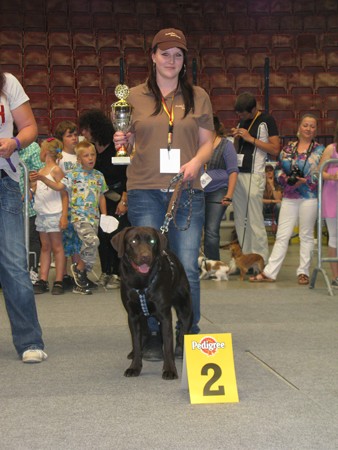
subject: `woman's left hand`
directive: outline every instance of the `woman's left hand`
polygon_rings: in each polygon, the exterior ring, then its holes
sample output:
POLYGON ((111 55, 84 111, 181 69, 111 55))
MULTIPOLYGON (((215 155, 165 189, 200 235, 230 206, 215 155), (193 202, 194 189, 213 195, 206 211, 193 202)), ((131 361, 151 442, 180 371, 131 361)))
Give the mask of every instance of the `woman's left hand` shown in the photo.
POLYGON ((125 215, 127 213, 128 209, 128 205, 124 202, 120 201, 117 206, 116 210, 116 214, 119 216, 125 215))
POLYGON ((293 185, 296 187, 298 187, 307 182, 307 179, 306 178, 298 177, 297 178, 298 181, 293 185))
POLYGON ((14 139, 6 138, 1 138, 0 141, 0 157, 6 158, 10 158, 16 149, 16 142, 14 139))
POLYGON ((184 173, 183 181, 191 181, 195 179, 198 175, 200 173, 201 165, 198 161, 193 158, 187 163, 182 166, 181 165, 180 173, 184 173))

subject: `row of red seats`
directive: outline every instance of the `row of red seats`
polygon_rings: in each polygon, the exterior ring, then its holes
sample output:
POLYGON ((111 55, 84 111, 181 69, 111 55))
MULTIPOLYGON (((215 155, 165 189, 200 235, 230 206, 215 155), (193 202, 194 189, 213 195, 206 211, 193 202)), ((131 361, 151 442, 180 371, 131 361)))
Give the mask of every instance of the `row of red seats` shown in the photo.
POLYGON ((263 14, 254 15, 241 12, 233 15, 220 12, 205 13, 201 10, 194 13, 184 13, 176 8, 174 12, 157 15, 148 12, 140 15, 135 12, 129 13, 97 12, 98 11, 72 13, 60 11, 47 13, 42 10, 26 13, 18 11, 1 11, 0 16, 0 29, 32 30, 41 31, 69 30, 80 29, 92 32, 101 29, 128 32, 144 32, 165 27, 178 27, 187 33, 220 33, 224 34, 233 33, 249 34, 265 32, 284 33, 293 33, 312 32, 321 33, 338 31, 338 17, 337 10, 334 14, 298 15, 293 14, 268 16, 263 14))
MULTIPOLYGON (((224 53, 238 51, 242 53, 265 52, 274 54, 281 51, 300 53, 311 50, 319 50, 325 53, 336 49, 338 44, 338 32, 324 33, 300 33, 295 35, 291 33, 275 33, 268 32, 264 33, 244 34, 239 33, 235 34, 230 33, 219 34, 209 33, 187 34, 187 38, 189 51, 209 52, 211 48, 224 53)), ((26 31, 13 30, 0 30, 0 45, 2 49, 21 47, 23 52, 32 45, 38 45, 50 49, 61 46, 75 49, 79 47, 90 47, 98 52, 106 48, 116 48, 123 52, 126 48, 138 48, 148 51, 155 31, 151 33, 145 33, 140 30, 136 32, 127 32, 119 33, 112 30, 99 30, 95 32, 74 30, 70 31, 26 31)))
POLYGON ((310 14, 331 14, 337 12, 337 3, 333 0, 321 0, 321 2, 317 2, 313 0, 257 0, 229 0, 225 1, 221 0, 172 0, 169 2, 165 2, 153 0, 125 0, 121 1, 101 0, 31 0, 28 2, 24 0, 2 0, 1 9, 8 11, 40 11, 53 12, 53 11, 74 13, 79 12, 98 12, 133 13, 144 14, 151 13, 153 14, 173 12, 178 11, 187 13, 192 12, 198 12, 202 13, 215 12, 223 13, 231 15, 240 13, 254 15, 270 15, 293 14, 297 15, 310 14))

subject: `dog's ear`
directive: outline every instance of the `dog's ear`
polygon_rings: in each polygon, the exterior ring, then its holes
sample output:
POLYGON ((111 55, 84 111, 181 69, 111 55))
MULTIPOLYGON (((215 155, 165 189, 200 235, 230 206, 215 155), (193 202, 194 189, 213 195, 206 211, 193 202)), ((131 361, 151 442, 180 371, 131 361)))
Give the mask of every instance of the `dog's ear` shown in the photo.
POLYGON ((161 252, 167 248, 167 239, 165 235, 158 230, 156 230, 159 240, 160 246, 160 250, 161 252))
POLYGON ((125 249, 124 241, 125 235, 132 227, 126 227, 118 233, 112 237, 111 242, 112 245, 117 252, 118 253, 118 257, 120 258, 124 255, 125 249))

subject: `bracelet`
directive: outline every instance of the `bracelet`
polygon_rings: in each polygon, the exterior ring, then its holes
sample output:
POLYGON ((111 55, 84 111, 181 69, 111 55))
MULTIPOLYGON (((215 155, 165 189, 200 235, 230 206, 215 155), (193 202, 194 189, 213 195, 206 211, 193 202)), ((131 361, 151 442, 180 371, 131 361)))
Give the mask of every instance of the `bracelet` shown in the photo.
POLYGON ((223 200, 228 202, 232 202, 232 198, 226 197, 224 197, 223 200))
POLYGON ((11 139, 15 140, 16 144, 16 149, 19 150, 21 149, 21 144, 18 138, 16 137, 12 137, 11 139))
POLYGON ((128 203, 122 200, 121 201, 122 205, 127 207, 128 205, 128 203))

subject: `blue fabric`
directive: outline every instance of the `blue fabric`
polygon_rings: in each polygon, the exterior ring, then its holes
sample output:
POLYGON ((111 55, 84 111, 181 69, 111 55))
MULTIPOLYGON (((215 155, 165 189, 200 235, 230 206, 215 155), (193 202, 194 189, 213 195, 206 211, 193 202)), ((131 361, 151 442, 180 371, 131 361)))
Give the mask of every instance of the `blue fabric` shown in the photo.
MULTIPOLYGON (((170 222, 168 234, 168 246, 175 253, 182 263, 185 269, 190 284, 193 307, 193 326, 191 331, 194 333, 199 333, 200 307, 200 286, 198 262, 202 231, 204 222, 204 193, 200 190, 194 190, 192 205, 192 213, 190 226, 186 231, 181 231, 175 228, 173 221, 170 222)), ((150 226, 159 230, 163 224, 170 199, 169 194, 160 190, 132 190, 128 192, 128 216, 129 220, 133 226, 150 226)), ((189 209, 188 205, 177 210, 176 221, 177 225, 182 228, 186 225, 189 209)), ((181 194, 180 205, 185 205, 188 198, 188 193, 185 189, 181 194)), ((157 322, 148 320, 151 331, 156 331, 157 322)))
POLYGON ((0 234, 1 238, 0 255, 0 280, 2 287, 6 306, 11 326, 13 343, 19 355, 29 348, 44 348, 41 329, 38 320, 33 289, 27 268, 26 251, 24 240, 24 228, 20 187, 18 182, 13 181, 9 176, 0 180, 0 234))
POLYGON ((227 206, 215 202, 221 202, 227 192, 227 186, 217 190, 217 191, 205 193, 205 218, 204 241, 204 253, 208 260, 220 260, 220 253, 219 249, 220 241, 220 226, 222 218, 226 210, 227 206))

